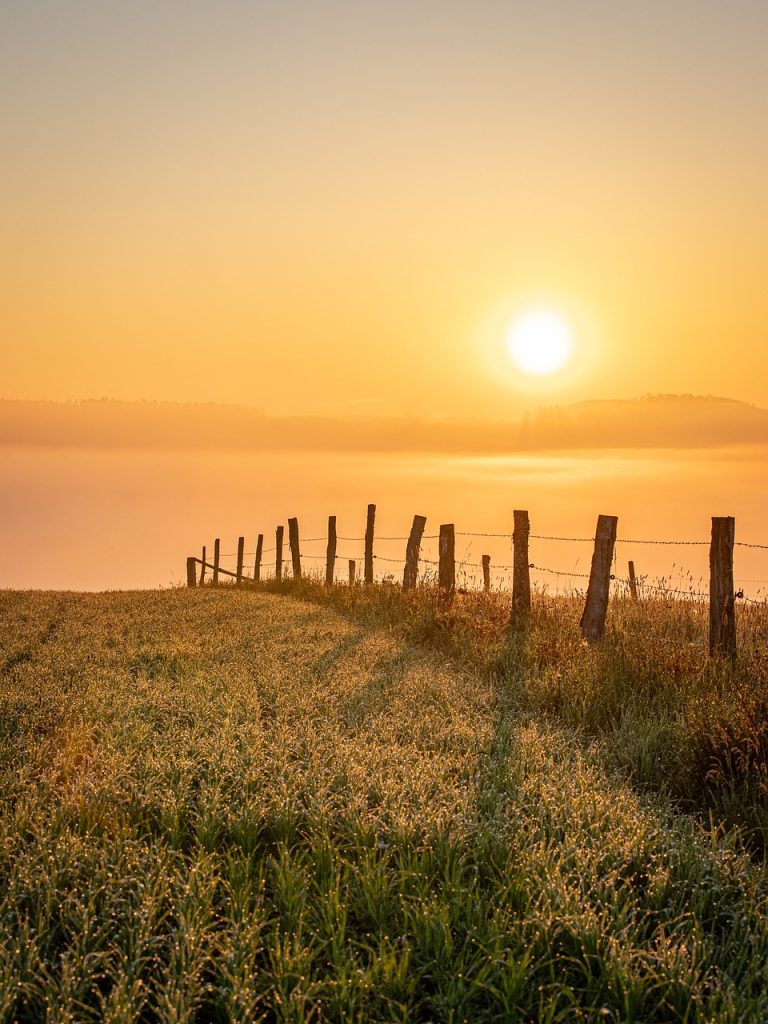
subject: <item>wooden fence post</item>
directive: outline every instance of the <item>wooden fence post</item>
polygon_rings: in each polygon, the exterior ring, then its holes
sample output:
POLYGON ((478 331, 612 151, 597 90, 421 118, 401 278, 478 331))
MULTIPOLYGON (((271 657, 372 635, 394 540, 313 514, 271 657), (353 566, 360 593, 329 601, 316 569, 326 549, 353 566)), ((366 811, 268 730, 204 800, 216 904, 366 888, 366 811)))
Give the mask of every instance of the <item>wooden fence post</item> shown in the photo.
POLYGON ((241 586, 242 585, 243 575, 244 549, 245 541, 244 537, 238 537, 237 556, 236 585, 241 586))
POLYGON ((439 531, 439 563, 438 580, 440 589, 452 595, 455 591, 455 531, 454 524, 441 524, 439 531))
POLYGON ((376 504, 369 504, 367 508, 367 518, 365 536, 364 579, 365 584, 372 584, 374 580, 373 547, 375 515, 376 509, 376 504))
POLYGON ((214 554, 213 571, 212 582, 213 586, 218 586, 219 580, 220 556, 220 539, 216 538, 214 544, 214 554))
POLYGON ((630 560, 628 563, 630 595, 633 601, 638 601, 638 592, 637 581, 635 571, 634 561, 630 560))
POLYGON ((260 574, 262 557, 263 541, 263 534, 258 534, 255 557, 254 568, 254 581, 258 582, 260 579, 260 574))
POLYGON ((207 564, 206 563, 206 547, 204 544, 202 548, 201 567, 199 581, 199 585, 201 588, 204 584, 206 573, 207 564))
POLYGON ((187 575, 187 586, 192 588, 196 587, 197 577, 196 564, 197 560, 195 556, 188 556, 186 561, 187 575))
POLYGON ((583 638, 592 641, 601 641, 604 635, 609 593, 612 561, 616 537, 618 516, 599 515, 597 525, 590 574, 585 606, 580 623, 583 638))
POLYGON ((483 589, 486 594, 490 592, 490 555, 483 555, 481 560, 482 564, 483 580, 483 589))
POLYGON ((297 518, 289 518, 288 522, 289 532, 289 544, 291 552, 292 562, 293 579, 300 579, 302 574, 301 567, 299 541, 299 527, 297 518))
POLYGON ((331 587, 334 582, 335 566, 337 542, 336 521, 336 515, 328 517, 328 532, 325 585, 331 587))
POLYGON ((406 550, 406 560, 403 579, 403 590, 410 590, 416 587, 418 572, 419 550, 426 522, 426 517, 415 514, 406 550))
POLYGON ((281 525, 276 528, 276 546, 275 577, 278 581, 282 580, 283 552, 283 541, 284 527, 281 525))
POLYGON ((710 597, 709 620, 709 648, 711 656, 723 655, 734 659, 737 653, 733 565, 733 557, 735 538, 735 517, 713 517, 710 552, 710 597))
POLYGON ((354 587, 356 579, 356 563, 354 559, 350 559, 348 563, 349 579, 349 585, 354 587))
POLYGON ((530 530, 529 515, 526 510, 514 510, 513 555, 512 622, 520 625, 530 613, 531 605, 529 551, 528 545, 530 530))

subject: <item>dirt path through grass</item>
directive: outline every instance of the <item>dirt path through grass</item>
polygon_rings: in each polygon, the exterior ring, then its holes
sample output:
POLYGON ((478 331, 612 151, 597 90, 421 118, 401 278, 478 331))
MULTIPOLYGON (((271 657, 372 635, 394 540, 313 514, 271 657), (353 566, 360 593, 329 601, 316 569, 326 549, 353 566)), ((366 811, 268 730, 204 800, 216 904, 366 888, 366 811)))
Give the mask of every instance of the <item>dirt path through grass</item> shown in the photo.
POLYGON ((765 1021, 768 1017, 768 928, 765 874, 728 844, 606 774, 569 732, 521 719, 502 688, 381 632, 367 630, 326 609, 287 598, 229 589, 93 595, 1 594, 2 647, 0 794, 0 1019, 10 1020, 310 1021, 670 1020, 765 1021), (14 660, 21 636, 28 654, 14 660))

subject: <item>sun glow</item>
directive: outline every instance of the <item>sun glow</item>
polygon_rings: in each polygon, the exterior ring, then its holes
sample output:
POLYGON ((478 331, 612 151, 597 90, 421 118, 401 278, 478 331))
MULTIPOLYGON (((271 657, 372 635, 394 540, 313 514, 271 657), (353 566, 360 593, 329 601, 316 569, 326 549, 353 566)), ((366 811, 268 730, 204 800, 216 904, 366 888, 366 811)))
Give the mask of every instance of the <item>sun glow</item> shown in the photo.
POLYGON ((573 337, 571 328, 567 321, 557 313, 546 309, 536 309, 522 314, 513 322, 506 335, 506 346, 509 357, 523 373, 535 376, 546 376, 561 370, 570 360, 573 353, 573 337))

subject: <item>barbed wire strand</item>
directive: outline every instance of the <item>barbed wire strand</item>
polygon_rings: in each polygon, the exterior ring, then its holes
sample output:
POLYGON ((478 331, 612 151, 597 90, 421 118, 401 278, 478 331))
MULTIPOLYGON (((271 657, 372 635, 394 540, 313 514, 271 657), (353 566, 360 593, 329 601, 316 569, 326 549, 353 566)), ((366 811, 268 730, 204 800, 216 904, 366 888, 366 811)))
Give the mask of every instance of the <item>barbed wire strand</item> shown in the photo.
MULTIPOLYGON (((635 583, 640 593, 651 591, 664 597, 676 596, 688 599, 706 600, 710 597, 707 592, 668 587, 649 583, 640 578, 636 578, 635 583)), ((529 569, 558 577, 589 579, 589 574, 547 567, 529 563, 529 569)), ((768 598, 757 599, 736 593, 737 599, 749 604, 764 607, 768 605, 768 598)), ((260 572, 260 582, 277 579, 274 573, 267 568, 266 572, 260 572)), ((622 584, 628 589, 631 585, 630 578, 611 576, 612 582, 622 584)), ((285 569, 282 579, 293 579, 290 562, 286 562, 285 569)), ((501 570, 513 570, 513 565, 496 565, 491 568, 497 573, 501 570)), ((469 567, 482 568, 482 563, 459 563, 459 569, 469 567)), ((395 559, 374 555, 382 561, 403 564, 403 559, 395 559)), ((347 555, 337 554, 336 558, 341 561, 346 560, 363 561, 363 556, 349 560, 347 555)), ((242 578, 243 582, 256 582, 254 577, 244 572, 242 578)), ((427 559, 419 559, 423 563, 434 566, 440 564, 436 561, 427 559)), ((313 560, 319 560, 323 556, 301 556, 313 560)), ((213 570, 213 563, 206 563, 206 568, 213 570)), ((225 571, 225 575, 235 575, 225 571)))
MULTIPOLYGON (((628 538, 618 536, 615 543, 632 544, 682 546, 706 546, 711 541, 698 539, 628 538)), ((561 542, 582 543, 593 543, 594 536, 543 535, 531 533, 529 539, 561 542)), ((512 539, 513 532, 467 531, 456 531, 456 537, 479 537, 493 539, 512 539)), ((768 550, 768 543, 736 541, 734 546, 768 550)), ((410 535, 386 536, 375 535, 377 541, 408 541, 410 535)), ((326 535, 301 539, 301 543, 312 543, 326 541, 326 535)), ((339 539, 356 542, 365 541, 365 536, 344 536, 338 535, 339 539)), ((439 534, 424 535, 423 540, 438 540, 439 534)), ((228 558, 236 553, 227 553, 228 558)))

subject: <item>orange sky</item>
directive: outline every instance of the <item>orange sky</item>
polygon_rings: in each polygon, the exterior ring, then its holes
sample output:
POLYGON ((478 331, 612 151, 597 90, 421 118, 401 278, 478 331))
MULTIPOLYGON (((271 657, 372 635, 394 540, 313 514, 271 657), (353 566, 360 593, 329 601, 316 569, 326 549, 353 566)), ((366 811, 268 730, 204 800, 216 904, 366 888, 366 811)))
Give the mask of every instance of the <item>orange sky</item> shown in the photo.
POLYGON ((717 393, 764 404, 768 363, 768 130, 768 6, 761 0, 629 3, 397 2, 388 3, 139 2, 123 5, 39 2, 4 5, 0 14, 0 127, 4 143, 0 195, 3 367, 0 396, 59 399, 96 396, 253 403, 272 413, 416 413, 500 416, 546 402, 667 392, 717 393), (561 308, 574 321, 579 345, 573 370, 536 387, 510 371, 502 354, 502 326, 510 311, 541 300, 561 308))
MULTIPOLYGON (((305 536, 323 536, 328 514, 338 514, 341 534, 357 536, 367 502, 378 502, 382 535, 401 536, 415 511, 463 530, 507 534, 513 508, 525 507, 542 534, 589 537, 598 512, 619 515, 620 558, 636 558, 642 573, 697 579, 706 571, 706 546, 630 548, 622 538, 707 537, 711 515, 736 515, 738 539, 768 544, 764 528, 768 413, 722 402, 621 400, 649 394, 715 394, 768 407, 768 65, 766 0, 471 0, 323 0, 131 0, 33 0, 0 4, 0 338, 0 471, 6 484, 0 539, 6 557, 0 586, 108 587, 165 585, 183 578, 185 557, 220 535, 230 547, 298 514, 305 536), (537 380, 512 368, 503 342, 512 315, 542 305, 560 310, 576 336, 570 367, 537 380), (70 400, 105 397, 126 402, 39 406, 6 399, 70 400), (541 414, 532 411, 589 399, 620 400, 541 414), (216 406, 135 404, 142 399, 216 406)), ((740 547, 736 575, 754 596, 768 593, 768 553, 740 547)), ((581 573, 589 549, 554 543, 531 552, 542 568, 581 573)), ((499 567, 510 557, 504 536, 489 553, 499 567)), ((481 553, 469 540, 460 557, 471 562, 481 553)))

